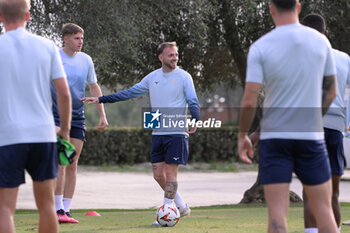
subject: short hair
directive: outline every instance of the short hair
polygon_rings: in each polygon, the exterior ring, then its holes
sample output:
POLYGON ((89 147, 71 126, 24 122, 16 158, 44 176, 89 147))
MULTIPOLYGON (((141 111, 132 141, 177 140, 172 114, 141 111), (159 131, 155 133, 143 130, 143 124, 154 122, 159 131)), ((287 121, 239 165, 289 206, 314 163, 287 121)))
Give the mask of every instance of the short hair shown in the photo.
POLYGON ((70 35, 78 33, 80 33, 84 34, 84 30, 79 26, 77 24, 71 23, 67 23, 62 26, 62 36, 64 37, 66 35, 70 35))
POLYGON ((270 0, 270 3, 274 4, 276 7, 280 12, 289 11, 296 9, 296 7, 298 0, 270 0))
POLYGON ((0 13, 2 16, 5 22, 14 23, 16 23, 24 20, 25 16, 25 14, 29 12, 30 8, 30 0, 0 0, 0 13))
POLYGON ((318 31, 323 34, 326 32, 326 24, 324 19, 321 15, 313 13, 309 14, 303 18, 302 23, 304 25, 312 28, 317 30, 318 31))
POLYGON ((165 48, 170 47, 172 47, 178 50, 178 48, 176 42, 164 42, 160 44, 157 49, 157 56, 158 56, 163 52, 165 48))

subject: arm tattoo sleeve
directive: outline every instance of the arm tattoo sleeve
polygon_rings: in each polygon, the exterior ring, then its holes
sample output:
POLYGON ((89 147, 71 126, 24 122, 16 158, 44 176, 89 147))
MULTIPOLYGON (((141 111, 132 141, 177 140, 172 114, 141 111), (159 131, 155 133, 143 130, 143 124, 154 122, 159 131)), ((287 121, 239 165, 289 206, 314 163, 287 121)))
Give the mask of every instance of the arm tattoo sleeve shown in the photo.
POLYGON ((327 112, 329 107, 333 101, 333 98, 331 92, 333 92, 336 84, 336 78, 333 74, 332 76, 325 76, 323 80, 323 85, 322 90, 323 88, 322 97, 322 113, 323 115, 327 112))

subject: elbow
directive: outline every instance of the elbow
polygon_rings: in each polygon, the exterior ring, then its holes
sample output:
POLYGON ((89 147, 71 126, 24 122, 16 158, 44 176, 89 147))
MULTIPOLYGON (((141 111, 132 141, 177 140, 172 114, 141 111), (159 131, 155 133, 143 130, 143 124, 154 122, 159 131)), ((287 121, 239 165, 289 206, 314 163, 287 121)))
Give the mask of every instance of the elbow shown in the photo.
POLYGON ((71 102, 71 94, 69 89, 67 89, 63 91, 57 91, 57 101, 60 102, 67 103, 71 102))
POLYGON ((248 99, 243 99, 241 103, 241 108, 256 108, 257 104, 257 101, 255 100, 250 100, 252 99, 246 100, 248 99))
POLYGON ((64 99, 66 101, 72 100, 71 99, 71 94, 69 89, 65 91, 64 91, 61 96, 63 100, 64 99))
POLYGON ((336 88, 333 88, 329 95, 330 95, 329 98, 331 99, 332 103, 333 101, 336 97, 337 96, 337 92, 336 88))

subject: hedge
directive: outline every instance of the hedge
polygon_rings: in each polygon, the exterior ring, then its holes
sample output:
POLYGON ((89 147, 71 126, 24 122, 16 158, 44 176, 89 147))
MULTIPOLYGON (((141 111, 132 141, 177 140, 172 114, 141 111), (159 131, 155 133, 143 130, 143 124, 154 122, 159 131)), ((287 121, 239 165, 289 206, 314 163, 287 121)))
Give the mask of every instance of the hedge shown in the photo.
MULTIPOLYGON (((151 130, 137 129, 110 129, 101 133, 95 129, 87 129, 86 136, 87 141, 83 147, 82 154, 79 160, 79 164, 86 165, 122 165, 142 163, 150 161, 151 140, 151 130)), ((238 162, 237 143, 237 133, 238 129, 234 127, 229 128, 211 129, 198 129, 196 133, 191 135, 189 141, 190 154, 189 158, 189 162, 210 162, 221 161, 238 162)))

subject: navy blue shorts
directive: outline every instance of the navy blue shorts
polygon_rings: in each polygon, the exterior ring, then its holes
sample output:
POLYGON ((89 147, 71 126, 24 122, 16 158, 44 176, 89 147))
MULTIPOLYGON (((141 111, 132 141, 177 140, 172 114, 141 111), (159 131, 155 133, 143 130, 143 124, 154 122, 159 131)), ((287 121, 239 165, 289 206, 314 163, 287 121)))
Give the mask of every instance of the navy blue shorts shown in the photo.
POLYGON ((188 142, 188 136, 182 135, 152 135, 152 141, 151 162, 154 163, 164 162, 167 164, 181 164, 186 165, 188 160, 189 149, 188 142))
POLYGON ((14 144, 0 147, 0 187, 9 188, 17 187, 21 184, 25 183, 25 169, 29 173, 34 181, 44 181, 44 180, 56 178, 58 173, 58 160, 56 143, 24 143, 22 144, 14 144))
POLYGON ((324 140, 301 140, 279 139, 268 139, 266 140, 260 140, 259 145, 260 153, 259 158, 260 184, 286 183, 290 183, 292 179, 292 173, 295 172, 295 173, 303 184, 308 185, 316 185, 321 184, 329 180, 331 176, 329 161, 327 152, 324 140))
POLYGON ((81 139, 83 141, 85 141, 85 129, 73 126, 71 126, 70 134, 70 138, 74 138, 81 139))
POLYGON ((344 174, 345 156, 344 153, 343 140, 343 136, 342 132, 335 130, 327 128, 324 128, 326 145, 329 157, 330 164, 332 175, 335 175, 340 176, 344 174))
MULTIPOLYGON (((71 138, 75 138, 80 139, 85 142, 86 141, 85 138, 85 129, 80 127, 74 126, 71 125, 70 136, 71 138)), ((55 120, 55 124, 57 127, 61 127, 60 126, 59 122, 55 120)))

